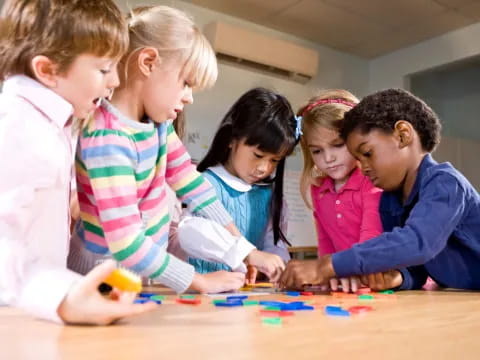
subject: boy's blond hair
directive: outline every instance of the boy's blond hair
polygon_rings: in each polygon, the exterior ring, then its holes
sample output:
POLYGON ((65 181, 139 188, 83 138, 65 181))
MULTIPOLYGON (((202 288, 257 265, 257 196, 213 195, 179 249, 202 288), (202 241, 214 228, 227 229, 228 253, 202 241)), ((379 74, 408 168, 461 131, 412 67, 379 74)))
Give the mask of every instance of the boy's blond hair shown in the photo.
POLYGON ((309 148, 304 135, 310 131, 314 131, 319 127, 324 127, 338 132, 342 129, 344 114, 350 110, 354 104, 358 104, 359 100, 352 94, 346 90, 338 89, 332 89, 323 91, 313 97, 299 108, 297 115, 302 117, 302 129, 303 135, 300 140, 303 155, 304 163, 300 181, 300 191, 303 199, 307 207, 311 208, 311 203, 309 193, 311 185, 319 185, 323 176, 317 171, 309 148), (331 102, 322 102, 322 100, 334 100, 331 102))
POLYGON ((182 11, 166 6, 146 6, 133 9, 128 16, 128 24, 130 43, 129 50, 120 64, 124 69, 120 69, 121 83, 120 87, 124 86, 128 76, 127 70, 130 62, 140 50, 146 47, 152 47, 157 49, 162 61, 175 57, 179 59, 179 63, 183 66, 180 75, 189 80, 191 86, 196 90, 201 90, 213 86, 217 78, 218 72, 215 54, 208 41, 191 19, 182 11))
POLYGON ((58 68, 59 73, 65 73, 77 56, 81 54, 89 54, 101 57, 120 58, 128 47, 128 39, 127 28, 121 12, 112 0, 6 0, 1 12, 0 19, 0 81, 4 80, 9 76, 21 74, 35 78, 30 63, 36 55, 43 55, 49 58, 58 68))

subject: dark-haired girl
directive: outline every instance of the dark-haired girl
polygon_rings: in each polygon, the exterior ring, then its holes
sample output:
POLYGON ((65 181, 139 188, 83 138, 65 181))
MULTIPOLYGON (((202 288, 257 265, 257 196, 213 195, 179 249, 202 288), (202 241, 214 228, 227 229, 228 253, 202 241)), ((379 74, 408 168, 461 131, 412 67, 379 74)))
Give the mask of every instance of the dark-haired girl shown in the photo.
MULTIPOLYGON (((287 248, 286 229, 287 220, 283 196, 283 179, 286 157, 291 154, 298 141, 300 129, 290 104, 284 96, 263 88, 255 88, 242 95, 225 115, 215 135, 211 146, 203 160, 199 163, 198 168, 215 188, 219 198, 234 220, 241 233, 258 249, 279 255, 285 262, 290 259, 287 248)), ((214 223, 204 219, 187 217, 180 223, 179 238, 181 243, 190 253, 201 254, 202 259, 190 257, 189 262, 201 273, 230 269, 226 264, 225 257, 243 258, 247 249, 232 249, 224 246, 224 238, 230 235, 214 223), (211 246, 205 248, 206 238, 210 239, 211 246), (203 244, 201 250, 196 244, 203 244)))

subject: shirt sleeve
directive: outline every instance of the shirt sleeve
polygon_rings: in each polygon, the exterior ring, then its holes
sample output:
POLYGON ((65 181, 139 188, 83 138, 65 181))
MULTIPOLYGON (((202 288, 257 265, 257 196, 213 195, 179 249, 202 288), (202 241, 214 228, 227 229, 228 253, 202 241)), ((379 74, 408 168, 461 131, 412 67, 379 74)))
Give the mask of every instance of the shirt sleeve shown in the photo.
POLYGON ((382 190, 373 186, 373 184, 366 178, 362 190, 362 220, 360 226, 360 235, 359 242, 364 242, 381 234, 383 230, 379 210, 379 206, 382 190))
MULTIPOLYGON (((286 243, 280 239, 275 246, 274 240, 274 236, 272 218, 270 217, 265 234, 261 242, 258 246, 259 250, 275 254, 281 257, 284 262, 288 262, 290 259, 290 255, 288 251, 288 248, 286 243)), ((282 210, 280 224, 280 228, 284 235, 287 236, 288 230, 288 208, 285 200, 284 199, 282 210)))
POLYGON ((453 232, 463 214, 465 206, 464 199, 464 190, 453 176, 442 172, 431 177, 422 187, 418 201, 414 206, 404 226, 395 228, 363 243, 355 245, 350 249, 332 255, 332 261, 336 274, 341 277, 362 274, 366 274, 385 271, 394 268, 400 268, 424 264, 444 249, 450 236, 453 232))
POLYGON ((46 261, 44 255, 58 247, 59 243, 53 243, 62 239, 55 238, 47 239, 47 233, 42 234, 46 240, 41 246, 25 241, 24 235, 29 224, 25 221, 25 213, 5 212, 7 204, 14 204, 5 202, 5 195, 9 196, 9 200, 13 200, 16 206, 25 205, 29 207, 37 200, 32 198, 30 204, 18 201, 25 197, 27 188, 19 189, 19 193, 15 196, 3 193, 0 197, 0 203, 2 207, 0 211, 0 303, 19 307, 37 317, 57 322, 62 322, 57 313, 58 307, 72 286, 81 276, 59 265, 46 261))
POLYGON ((232 235, 226 228, 211 220, 199 217, 184 215, 178 226, 178 239, 182 248, 192 256, 201 258, 208 261, 219 262, 223 263, 231 267, 235 271, 246 272, 246 267, 243 261, 250 252, 255 248, 245 237, 232 235))
POLYGON ((167 186, 167 198, 169 206, 169 212, 171 216, 171 220, 169 228, 168 243, 167 252, 171 254, 184 261, 187 261, 188 256, 182 248, 179 242, 178 237, 178 225, 181 219, 182 212, 181 203, 176 197, 175 193, 167 186))
POLYGON ((193 281, 194 271, 192 266, 169 254, 148 235, 137 204, 137 184, 134 171, 137 159, 137 151, 134 141, 126 134, 119 131, 115 134, 109 133, 106 137, 101 129, 90 134, 81 136, 81 151, 84 168, 77 166, 77 176, 88 176, 90 180, 91 190, 98 208, 100 224, 93 224, 82 210, 82 217, 87 231, 97 226, 97 232, 103 235, 110 251, 117 262, 143 276, 155 279, 178 292, 185 291, 193 281))
POLYGON ((401 272, 403 280, 401 285, 397 290, 414 290, 421 289, 426 282, 428 277, 428 273, 423 265, 418 265, 420 266, 415 266, 407 268, 400 269, 399 271, 401 272))
POLYGON ((187 204, 189 212, 217 222, 224 226, 233 222, 232 218, 218 199, 214 188, 195 167, 191 162, 191 159, 185 147, 177 135, 171 123, 167 125, 166 132, 167 160, 166 181, 176 193, 178 198, 184 203, 187 204))
POLYGON ((57 183, 60 168, 56 161, 62 161, 65 154, 54 146, 56 142, 39 135, 40 131, 34 128, 35 122, 27 123, 22 130, 22 122, 11 121, 2 117, 0 123, 0 167, 2 171, 0 178, 0 303, 18 307, 37 317, 57 322, 62 322, 57 313, 57 309, 71 287, 82 276, 66 269, 66 246, 68 246, 68 204, 67 200, 68 182, 64 184, 57 183), (64 208, 56 206, 65 199, 64 208), (16 156, 7 156, 13 151, 16 156))

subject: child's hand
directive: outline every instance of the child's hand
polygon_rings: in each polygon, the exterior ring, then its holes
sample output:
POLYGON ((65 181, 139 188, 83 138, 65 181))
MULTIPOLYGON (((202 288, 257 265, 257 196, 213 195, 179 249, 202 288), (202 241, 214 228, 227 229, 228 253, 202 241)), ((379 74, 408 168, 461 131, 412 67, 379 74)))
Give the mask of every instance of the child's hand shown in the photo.
POLYGON ((331 290, 336 291, 338 290, 339 280, 342 287, 342 291, 346 293, 349 293, 350 291, 355 293, 361 286, 361 282, 359 278, 357 277, 351 277, 347 278, 339 278, 341 279, 334 278, 330 279, 330 286, 331 290))
POLYGON ((285 268, 285 265, 282 259, 277 255, 260 251, 255 249, 250 252, 247 256, 245 260, 246 263, 255 267, 261 272, 268 276, 268 277, 272 282, 276 282, 279 278, 285 268))
POLYGON ((327 285, 330 279, 336 276, 331 260, 331 255, 327 255, 315 260, 292 260, 288 263, 286 268, 279 281, 280 286, 284 288, 293 288, 300 289, 304 286, 309 285, 327 285))
POLYGON ((121 292, 115 289, 111 293, 110 298, 102 296, 98 290, 99 286, 116 267, 114 261, 109 260, 97 266, 78 282, 74 284, 57 309, 57 313, 63 321, 69 324, 81 324, 108 325, 122 318, 144 313, 155 309, 157 305, 153 302, 142 304, 132 304, 137 294, 129 292, 121 292))
POLYGON ((375 291, 380 291, 389 289, 397 287, 401 285, 403 281, 403 278, 399 270, 391 270, 381 273, 377 273, 366 275, 361 276, 361 282, 369 287, 375 291))
POLYGON ((258 271, 255 267, 251 265, 247 265, 247 270, 245 282, 248 286, 250 284, 254 284, 256 281, 258 273, 258 271))
POLYGON ((200 274, 196 273, 189 289, 197 291, 201 293, 217 293, 229 291, 234 291, 242 287, 245 283, 245 274, 239 272, 217 271, 212 273, 204 274, 200 274))

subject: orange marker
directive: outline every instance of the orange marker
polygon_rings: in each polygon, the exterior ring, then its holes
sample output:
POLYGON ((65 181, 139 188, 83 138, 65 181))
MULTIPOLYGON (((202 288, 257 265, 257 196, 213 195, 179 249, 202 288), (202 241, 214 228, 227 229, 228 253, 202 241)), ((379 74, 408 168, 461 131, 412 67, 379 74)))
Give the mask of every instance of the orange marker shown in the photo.
POLYGON ((267 282, 259 282, 257 283, 248 285, 251 287, 260 288, 271 288, 275 286, 271 283, 267 282))
POLYGON ((103 281, 113 287, 123 291, 134 292, 139 293, 142 289, 142 284, 140 276, 137 275, 130 271, 126 269, 121 268, 117 268, 103 281))

